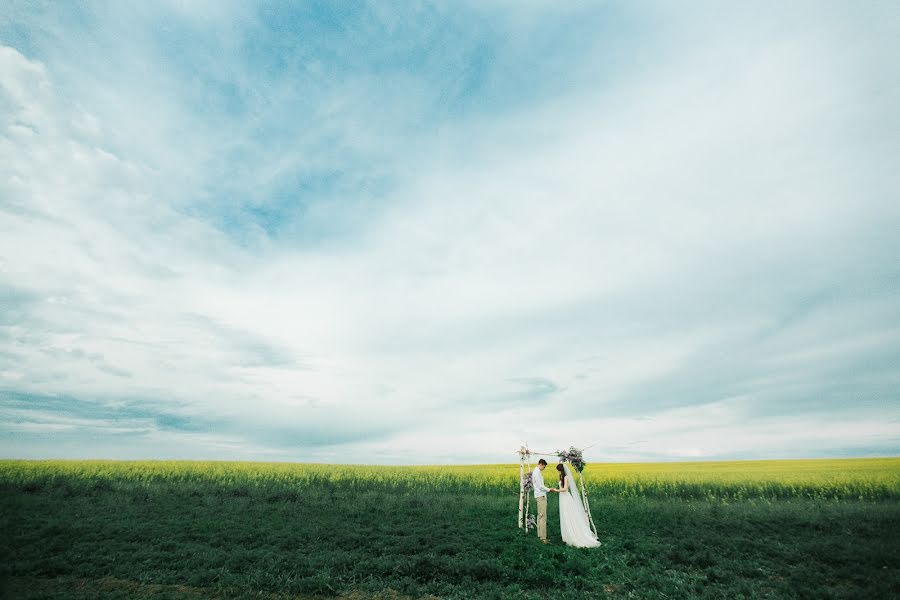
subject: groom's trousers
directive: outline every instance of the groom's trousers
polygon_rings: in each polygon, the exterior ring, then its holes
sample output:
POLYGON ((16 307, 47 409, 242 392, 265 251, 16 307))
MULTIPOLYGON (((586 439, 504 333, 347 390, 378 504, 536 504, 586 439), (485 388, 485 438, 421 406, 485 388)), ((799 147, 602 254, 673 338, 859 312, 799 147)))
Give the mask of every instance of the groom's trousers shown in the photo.
POLYGON ((536 498, 537 512, 537 529, 538 537, 542 540, 547 540, 547 528, 546 524, 547 516, 547 497, 536 498))

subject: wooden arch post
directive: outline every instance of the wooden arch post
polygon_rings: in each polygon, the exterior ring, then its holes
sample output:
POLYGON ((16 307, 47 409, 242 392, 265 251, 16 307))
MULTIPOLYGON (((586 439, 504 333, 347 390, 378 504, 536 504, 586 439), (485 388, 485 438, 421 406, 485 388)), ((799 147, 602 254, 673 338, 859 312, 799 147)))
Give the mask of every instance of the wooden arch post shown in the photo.
POLYGON ((526 455, 528 454, 527 445, 523 445, 519 450, 520 460, 520 487, 519 494, 518 517, 518 527, 521 529, 525 528, 525 521, 526 515, 524 514, 525 500, 525 465, 526 455))

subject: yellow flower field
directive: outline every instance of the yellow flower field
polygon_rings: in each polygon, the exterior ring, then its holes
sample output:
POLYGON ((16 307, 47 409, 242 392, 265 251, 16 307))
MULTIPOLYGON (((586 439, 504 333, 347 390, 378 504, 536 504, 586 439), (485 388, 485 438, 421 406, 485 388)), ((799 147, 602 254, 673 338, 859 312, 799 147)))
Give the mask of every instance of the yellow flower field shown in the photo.
MULTIPOLYGON (((70 485, 75 480, 87 485, 103 480, 148 485, 154 482, 182 482, 186 485, 210 484, 243 486, 247 488, 315 485, 331 487, 414 489, 421 487, 436 489, 476 488, 488 493, 517 493, 519 464, 428 466, 329 465, 324 464, 198 461, 1 460, 0 481, 19 484, 42 485, 64 480, 70 485)), ((589 463, 583 473, 591 494, 628 497, 719 498, 770 498, 877 499, 900 498, 900 458, 651 463, 589 463)))

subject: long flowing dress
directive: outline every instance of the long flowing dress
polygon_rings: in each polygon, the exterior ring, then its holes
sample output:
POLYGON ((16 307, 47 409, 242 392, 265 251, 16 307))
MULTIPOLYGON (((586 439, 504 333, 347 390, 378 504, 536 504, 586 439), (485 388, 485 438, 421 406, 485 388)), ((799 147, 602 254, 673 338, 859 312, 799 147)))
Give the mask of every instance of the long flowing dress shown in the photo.
POLYGON ((570 473, 567 473, 568 485, 568 490, 559 494, 560 525, 562 539, 567 545, 587 548, 600 546, 601 544, 592 530, 575 486, 575 482, 570 473))

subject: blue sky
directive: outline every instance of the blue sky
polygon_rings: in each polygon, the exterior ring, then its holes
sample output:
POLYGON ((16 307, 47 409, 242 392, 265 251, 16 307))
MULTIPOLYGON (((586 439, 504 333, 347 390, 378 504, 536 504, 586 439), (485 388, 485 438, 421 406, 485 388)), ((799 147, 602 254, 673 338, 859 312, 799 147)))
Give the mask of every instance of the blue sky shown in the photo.
POLYGON ((13 457, 201 458, 397 463, 510 462, 522 440, 541 450, 591 444, 592 461, 895 455, 900 451, 900 187, 897 166, 896 8, 887 3, 528 3, 258 3, 200 2, 39 4, 13 1, 0 10, 0 452, 13 457))

